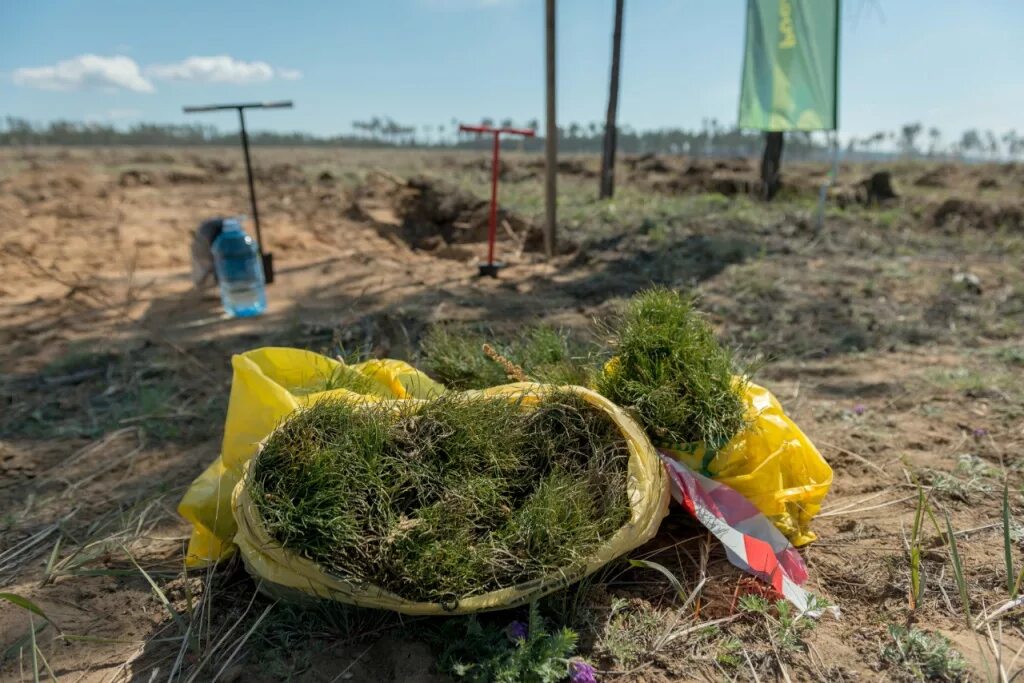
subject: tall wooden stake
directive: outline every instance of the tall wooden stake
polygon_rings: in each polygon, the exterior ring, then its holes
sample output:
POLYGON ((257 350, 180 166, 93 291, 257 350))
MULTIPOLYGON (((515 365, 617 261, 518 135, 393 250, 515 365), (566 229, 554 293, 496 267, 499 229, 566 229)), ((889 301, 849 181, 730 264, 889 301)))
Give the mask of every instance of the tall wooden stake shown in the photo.
POLYGON ((781 131, 765 131, 765 146, 761 164, 762 198, 766 201, 771 201, 778 192, 780 185, 780 173, 785 134, 781 131))
POLYGON ((617 142, 617 129, 616 125, 620 66, 621 42, 624 0, 616 0, 614 26, 609 94, 603 149, 602 166, 600 180, 599 199, 612 198, 614 191, 615 158, 617 142))
POLYGON ((548 258, 553 257, 556 249, 557 193, 557 155, 558 133, 556 111, 556 0, 546 0, 546 125, 545 148, 546 164, 545 187, 545 223, 544 240, 545 252, 548 258))

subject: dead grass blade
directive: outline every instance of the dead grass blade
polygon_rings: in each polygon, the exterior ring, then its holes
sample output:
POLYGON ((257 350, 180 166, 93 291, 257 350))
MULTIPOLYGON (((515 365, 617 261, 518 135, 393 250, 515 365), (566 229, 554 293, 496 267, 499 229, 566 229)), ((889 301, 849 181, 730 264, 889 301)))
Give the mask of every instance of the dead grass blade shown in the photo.
POLYGON ((887 507, 905 502, 916 498, 917 494, 863 508, 849 508, 823 513, 817 516, 821 518, 839 516, 849 514, 857 514, 887 507))
POLYGON ((159 587, 150 575, 135 559, 126 546, 122 544, 121 547, 132 563, 150 585, 153 591, 180 629, 183 634, 187 634, 189 630, 179 613, 174 609, 163 590, 159 587))
MULTIPOLYGON (((242 615, 236 620, 232 624, 216 643, 211 646, 202 660, 196 666, 187 680, 187 683, 192 683, 203 669, 209 662, 215 654, 219 653, 222 646, 238 625, 243 622, 251 609, 251 608, 259 591, 254 591, 252 596, 242 615)), ((172 669, 171 680, 178 664, 176 661, 175 669, 172 669)), ((179 660, 184 651, 184 646, 179 656, 179 660)))
MULTIPOLYGON (((629 559, 628 561, 631 566, 638 568, 651 569, 657 571, 667 578, 670 583, 675 590, 679 598, 685 600, 687 593, 678 578, 665 566, 655 562, 646 560, 629 559)), ((704 582, 702 581, 699 587, 702 587, 704 582)))
POLYGON ((244 645, 255 631, 258 626, 277 604, 276 602, 269 605, 247 631, 242 638, 240 638, 225 661, 212 680, 217 681, 234 661, 244 645))
POLYGON ((77 507, 57 521, 36 532, 20 543, 0 554, 0 581, 3 581, 3 575, 17 571, 26 562, 30 561, 35 555, 32 551, 55 532, 60 530, 62 524, 77 512, 77 507))
POLYGON ((886 480, 894 478, 880 466, 861 455, 840 446, 826 442, 819 442, 823 446, 830 448, 837 452, 847 456, 872 469, 881 475, 886 480))

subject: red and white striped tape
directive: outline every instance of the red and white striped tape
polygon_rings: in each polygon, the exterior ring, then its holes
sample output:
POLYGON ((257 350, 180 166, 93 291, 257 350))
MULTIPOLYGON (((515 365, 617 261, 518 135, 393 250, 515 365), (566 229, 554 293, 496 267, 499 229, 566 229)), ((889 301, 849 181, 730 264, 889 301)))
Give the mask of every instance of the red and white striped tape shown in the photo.
POLYGON ((746 498, 728 486, 700 474, 663 452, 658 451, 670 478, 673 497, 714 535, 723 545, 731 563, 767 583, 803 613, 817 616, 808 610, 810 594, 800 586, 808 579, 807 568, 798 552, 778 529, 746 498))

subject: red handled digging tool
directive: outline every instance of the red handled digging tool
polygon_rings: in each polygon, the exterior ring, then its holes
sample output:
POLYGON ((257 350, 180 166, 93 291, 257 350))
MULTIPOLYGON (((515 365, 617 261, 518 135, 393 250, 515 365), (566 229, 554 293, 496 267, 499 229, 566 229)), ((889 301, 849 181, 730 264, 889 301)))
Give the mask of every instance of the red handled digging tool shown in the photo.
POLYGON ((461 124, 458 129, 462 132, 470 132, 493 135, 492 172, 492 182, 488 231, 488 253, 487 262, 479 264, 479 276, 497 277, 499 269, 503 268, 505 264, 494 259, 497 230, 498 187, 500 162, 500 138, 501 134, 519 135, 527 137, 534 137, 535 131, 528 129, 523 129, 507 127, 496 128, 482 125, 477 126, 461 124))

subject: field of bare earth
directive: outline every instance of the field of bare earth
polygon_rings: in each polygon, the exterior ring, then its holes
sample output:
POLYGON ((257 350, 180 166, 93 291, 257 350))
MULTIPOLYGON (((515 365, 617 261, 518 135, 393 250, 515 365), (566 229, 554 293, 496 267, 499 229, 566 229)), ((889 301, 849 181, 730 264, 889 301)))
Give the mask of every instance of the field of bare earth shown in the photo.
MULTIPOLYGON (((898 162, 887 165, 897 197, 869 205, 862 181, 883 166, 842 165, 819 231, 813 213, 825 166, 788 163, 776 202, 757 200, 755 161, 646 156, 621 159, 615 200, 596 200, 598 158, 565 158, 559 164, 559 254, 542 258, 543 159, 509 152, 503 158, 498 255, 509 264, 498 279, 477 279, 475 265, 485 252, 489 162, 484 153, 302 148, 253 150, 266 249, 274 253, 277 275, 264 317, 233 320, 223 316, 215 290, 194 291, 188 274, 190 233, 206 217, 249 213, 243 165, 237 148, 0 148, 0 592, 30 599, 51 621, 0 600, 0 679, 81 681, 166 680, 436 681, 439 635, 461 625, 320 604, 298 606, 265 598, 237 561, 204 572, 183 569, 189 526, 174 513, 182 492, 218 453, 231 375, 230 355, 269 344, 416 360, 424 332, 433 323, 485 322, 498 336, 541 321, 585 337, 619 301, 654 283, 693 292, 723 341, 759 367, 755 380, 771 389, 835 469, 835 484, 815 525, 819 540, 803 549, 813 592, 841 608, 841 619, 795 620, 745 596, 757 591, 694 520, 676 508, 655 539, 632 555, 666 566, 694 598, 687 603, 661 574, 621 563, 542 604, 546 619, 579 632, 578 653, 597 665, 600 680, 1010 680, 1024 668, 1022 610, 1009 607, 1024 551, 1024 166, 898 162)), ((483 618, 502 625, 524 617, 521 609, 483 618)))

